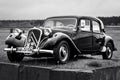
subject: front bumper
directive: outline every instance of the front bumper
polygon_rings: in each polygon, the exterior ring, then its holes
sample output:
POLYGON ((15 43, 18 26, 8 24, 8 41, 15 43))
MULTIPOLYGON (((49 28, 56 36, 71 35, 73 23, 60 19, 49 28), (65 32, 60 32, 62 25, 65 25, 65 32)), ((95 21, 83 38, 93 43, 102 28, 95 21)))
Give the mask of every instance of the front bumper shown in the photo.
POLYGON ((53 50, 40 49, 33 49, 29 50, 23 47, 18 47, 20 48, 4 48, 4 51, 10 52, 9 51, 18 53, 22 53, 26 55, 31 55, 35 53, 39 53, 38 54, 42 53, 53 54, 53 50))

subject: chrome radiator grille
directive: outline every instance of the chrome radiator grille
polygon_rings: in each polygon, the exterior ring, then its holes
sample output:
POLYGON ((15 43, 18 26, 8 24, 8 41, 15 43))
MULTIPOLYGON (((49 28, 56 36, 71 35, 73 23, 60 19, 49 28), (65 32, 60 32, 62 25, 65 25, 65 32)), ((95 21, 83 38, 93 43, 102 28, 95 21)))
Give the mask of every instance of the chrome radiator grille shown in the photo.
POLYGON ((31 47, 33 49, 38 48, 38 47, 40 43, 42 34, 42 30, 38 28, 34 28, 30 30, 29 29, 27 40, 26 46, 30 48, 31 47))

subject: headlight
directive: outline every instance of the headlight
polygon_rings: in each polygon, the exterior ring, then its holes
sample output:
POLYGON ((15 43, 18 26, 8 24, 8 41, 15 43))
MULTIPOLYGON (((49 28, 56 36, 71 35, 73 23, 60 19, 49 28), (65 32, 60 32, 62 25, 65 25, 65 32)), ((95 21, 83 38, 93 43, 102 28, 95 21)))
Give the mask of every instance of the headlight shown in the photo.
POLYGON ((48 29, 44 29, 44 34, 45 36, 49 36, 52 32, 52 31, 49 27, 48 29))

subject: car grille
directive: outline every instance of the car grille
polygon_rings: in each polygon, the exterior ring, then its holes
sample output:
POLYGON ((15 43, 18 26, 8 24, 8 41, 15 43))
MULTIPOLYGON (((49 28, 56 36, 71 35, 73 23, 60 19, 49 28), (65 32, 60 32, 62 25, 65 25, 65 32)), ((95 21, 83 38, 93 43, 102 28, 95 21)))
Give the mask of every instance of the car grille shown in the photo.
POLYGON ((33 49, 34 48, 38 48, 38 47, 40 43, 42 34, 42 30, 38 28, 34 28, 30 30, 29 30, 27 39, 27 43, 26 46, 33 49))

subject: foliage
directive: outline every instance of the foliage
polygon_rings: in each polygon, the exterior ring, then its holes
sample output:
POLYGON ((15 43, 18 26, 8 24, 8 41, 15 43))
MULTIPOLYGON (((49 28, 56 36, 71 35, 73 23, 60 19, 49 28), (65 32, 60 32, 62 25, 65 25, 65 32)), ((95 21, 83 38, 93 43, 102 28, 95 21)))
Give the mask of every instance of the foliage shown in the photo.
POLYGON ((110 17, 97 17, 103 21, 104 25, 120 25, 120 16, 114 16, 110 17))
POLYGON ((44 20, 1 20, 0 23, 0 27, 3 28, 17 28, 15 27, 20 28, 30 28, 34 26, 41 26, 43 24, 44 20))

